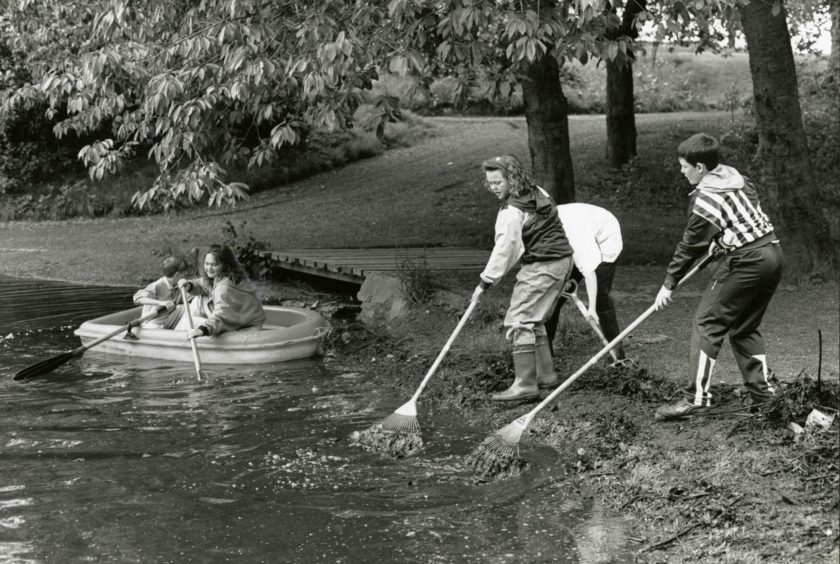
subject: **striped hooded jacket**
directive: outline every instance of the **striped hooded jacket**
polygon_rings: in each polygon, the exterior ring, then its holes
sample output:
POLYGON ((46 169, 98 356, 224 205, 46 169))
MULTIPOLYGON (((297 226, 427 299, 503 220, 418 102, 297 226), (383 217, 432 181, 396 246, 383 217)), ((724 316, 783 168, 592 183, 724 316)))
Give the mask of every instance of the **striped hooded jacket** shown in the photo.
POLYGON ((692 194, 690 215, 683 236, 666 271, 665 287, 673 289, 678 281, 683 277, 696 259, 707 252, 712 241, 729 251, 739 248, 773 232, 773 226, 768 217, 762 210, 753 184, 732 167, 719 165, 703 177, 692 194))

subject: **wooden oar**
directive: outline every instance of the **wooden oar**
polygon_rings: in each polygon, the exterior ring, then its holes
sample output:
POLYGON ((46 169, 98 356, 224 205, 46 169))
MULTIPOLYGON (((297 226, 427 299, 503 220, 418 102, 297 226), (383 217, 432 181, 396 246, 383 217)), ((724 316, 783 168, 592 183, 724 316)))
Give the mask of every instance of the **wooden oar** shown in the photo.
POLYGON ((83 345, 74 350, 45 360, 25 368, 17 373, 14 377, 14 380, 21 380, 28 379, 48 373, 67 362, 73 358, 81 356, 87 350, 131 328, 136 327, 149 320, 159 316, 167 310, 166 306, 159 306, 155 311, 130 322, 109 334, 101 337, 86 345, 83 345))
MULTIPOLYGON (((186 316, 187 316, 188 324, 190 330, 194 330, 194 324, 185 287, 181 285, 180 290, 186 316)), ((198 381, 201 381, 201 364, 194 336, 190 340, 193 356, 198 381)))

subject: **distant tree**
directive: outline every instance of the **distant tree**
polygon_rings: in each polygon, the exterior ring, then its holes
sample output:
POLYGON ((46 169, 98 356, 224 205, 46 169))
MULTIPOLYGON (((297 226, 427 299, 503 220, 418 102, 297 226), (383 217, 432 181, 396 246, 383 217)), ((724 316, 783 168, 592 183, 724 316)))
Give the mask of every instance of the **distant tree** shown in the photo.
MULTIPOLYGON (((631 47, 625 47, 626 56, 620 56, 606 62, 607 78, 606 83, 607 129, 606 158, 610 165, 617 167, 629 162, 637 153, 636 141, 637 135, 635 123, 635 104, 633 80, 633 71, 634 55, 631 47)), ((638 29, 644 20, 641 16, 646 15, 647 0, 628 0, 623 9, 619 27, 608 31, 608 36, 620 42, 638 38, 638 29)), ((610 7, 615 11, 615 5, 610 7)))
POLYGON ((840 92, 840 0, 832 0, 830 5, 831 25, 831 42, 830 65, 836 87, 840 92))
POLYGON ((2 93, 2 115, 46 102, 48 117, 66 116, 53 127, 57 136, 107 131, 79 153, 94 179, 114 172, 140 149, 157 163, 160 173, 153 187, 134 196, 138 207, 157 205, 168 207, 185 200, 223 204, 245 195, 246 185, 228 180, 227 166, 257 165, 270 161, 280 147, 298 142, 309 127, 338 127, 348 125, 362 89, 377 75, 373 50, 382 44, 375 40, 380 31, 387 38, 387 25, 381 11, 352 3, 316 0, 310 2, 239 0, 172 1, 132 0, 21 0, 5 8, 0 23, 10 44, 26 56, 33 82, 2 93), (341 25, 353 19, 353 26, 341 25))

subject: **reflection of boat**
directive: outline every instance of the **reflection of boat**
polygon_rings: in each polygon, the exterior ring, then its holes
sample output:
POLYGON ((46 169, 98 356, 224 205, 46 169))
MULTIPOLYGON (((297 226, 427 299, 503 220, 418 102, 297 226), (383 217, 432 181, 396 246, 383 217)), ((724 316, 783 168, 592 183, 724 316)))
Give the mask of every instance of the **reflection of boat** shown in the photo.
MULTIPOLYGON (((201 362, 211 364, 255 364, 276 362, 304 358, 315 355, 330 329, 329 322, 314 310, 271 306, 264 306, 267 318, 262 329, 246 329, 224 333, 215 337, 204 337, 196 339, 201 362)), ((186 331, 142 327, 131 330, 136 339, 118 335, 99 344, 93 350, 107 353, 164 360, 189 362, 193 361, 190 343, 186 338, 186 331)), ((84 322, 75 332, 85 345, 140 317, 142 308, 137 307, 84 322)))

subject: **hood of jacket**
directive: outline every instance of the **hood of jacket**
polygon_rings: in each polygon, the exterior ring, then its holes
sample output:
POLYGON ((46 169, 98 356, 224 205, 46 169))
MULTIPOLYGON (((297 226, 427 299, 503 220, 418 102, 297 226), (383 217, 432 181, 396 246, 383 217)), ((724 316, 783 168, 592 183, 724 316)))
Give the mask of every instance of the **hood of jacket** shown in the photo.
POLYGON ((745 184, 743 176, 734 168, 724 165, 719 165, 703 177, 697 185, 697 189, 709 192, 716 193, 730 192, 742 189, 745 184))

